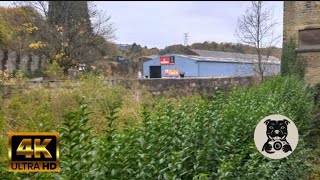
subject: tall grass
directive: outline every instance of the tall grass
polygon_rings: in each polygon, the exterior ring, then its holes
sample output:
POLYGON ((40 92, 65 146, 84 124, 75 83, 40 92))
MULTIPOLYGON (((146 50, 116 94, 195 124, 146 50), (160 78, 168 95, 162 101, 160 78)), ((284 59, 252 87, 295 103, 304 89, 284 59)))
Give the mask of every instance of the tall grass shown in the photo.
POLYGON ((134 86, 131 89, 127 90, 119 86, 108 86, 103 79, 93 75, 83 75, 77 87, 71 88, 67 85, 63 87, 48 88, 36 87, 29 89, 20 90, 16 93, 12 93, 12 96, 8 99, 1 99, 0 108, 0 163, 6 160, 7 156, 7 136, 8 132, 25 131, 46 131, 50 130, 57 131, 59 126, 65 121, 64 116, 69 112, 78 109, 78 99, 84 97, 89 104, 88 111, 92 112, 90 119, 89 124, 93 129, 93 134, 98 135, 102 134, 104 130, 104 124, 107 123, 105 117, 109 113, 111 105, 115 103, 121 103, 122 105, 119 109, 118 115, 119 117, 115 125, 120 130, 126 126, 137 126, 141 120, 140 113, 142 106, 145 102, 151 106, 154 102, 152 95, 145 90, 134 86))

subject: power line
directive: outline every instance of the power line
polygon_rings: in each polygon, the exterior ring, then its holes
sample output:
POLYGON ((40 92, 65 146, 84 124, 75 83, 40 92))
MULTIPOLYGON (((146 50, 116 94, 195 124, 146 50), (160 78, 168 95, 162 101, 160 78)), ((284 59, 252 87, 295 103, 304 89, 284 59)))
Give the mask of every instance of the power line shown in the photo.
POLYGON ((187 46, 188 44, 189 37, 189 33, 184 33, 184 46, 187 46))

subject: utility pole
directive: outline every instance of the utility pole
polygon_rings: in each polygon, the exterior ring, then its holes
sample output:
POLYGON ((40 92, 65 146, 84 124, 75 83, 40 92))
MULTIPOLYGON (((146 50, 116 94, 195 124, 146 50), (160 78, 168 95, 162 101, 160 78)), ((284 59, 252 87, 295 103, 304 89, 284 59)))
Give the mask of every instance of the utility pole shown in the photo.
POLYGON ((184 46, 187 46, 188 45, 189 33, 184 33, 184 46))

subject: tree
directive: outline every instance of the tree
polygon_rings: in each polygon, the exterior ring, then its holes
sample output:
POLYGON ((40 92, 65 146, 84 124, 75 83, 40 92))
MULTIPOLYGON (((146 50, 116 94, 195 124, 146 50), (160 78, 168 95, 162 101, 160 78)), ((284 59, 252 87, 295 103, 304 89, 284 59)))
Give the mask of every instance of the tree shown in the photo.
POLYGON ((265 73, 268 66, 265 64, 269 61, 269 57, 274 49, 274 46, 279 42, 280 36, 275 35, 275 29, 278 24, 277 20, 273 20, 273 11, 265 7, 264 2, 260 1, 252 1, 250 7, 246 10, 245 14, 238 19, 238 24, 237 28, 235 32, 235 36, 237 37, 240 42, 254 47, 257 55, 257 62, 255 62, 257 67, 253 70, 258 74, 262 83, 264 79, 265 73), (266 49, 266 56, 262 56, 263 52, 262 49, 266 49))
POLYGON ((33 51, 46 57, 50 63, 57 61, 59 65, 63 67, 66 74, 68 73, 68 69, 83 63, 89 65, 97 61, 106 59, 108 45, 114 37, 115 30, 112 23, 110 23, 110 17, 97 10, 92 2, 82 1, 25 1, 15 4, 19 6, 28 6, 41 12, 42 16, 33 24, 38 30, 31 33, 35 43, 39 45, 30 46, 33 51), (90 19, 94 20, 91 23, 90 19))
POLYGON ((186 47, 186 46, 179 44, 177 45, 175 45, 167 46, 165 49, 161 50, 160 54, 162 55, 167 54, 183 54, 187 51, 189 46, 186 47))
POLYGON ((82 31, 86 31, 92 33, 91 21, 90 20, 89 11, 87 1, 49 1, 48 16, 48 20, 50 24, 54 26, 59 25, 57 26, 62 26, 67 29, 71 29, 79 24, 81 24, 82 31))
POLYGON ((1 40, 1 44, 3 49, 11 49, 19 52, 22 49, 27 49, 28 46, 30 42, 27 36, 27 35, 30 31, 35 30, 31 27, 30 27, 28 23, 33 23, 33 21, 32 17, 40 17, 40 15, 33 9, 29 7, 22 6, 17 8, 11 7, 0 7, 0 18, 1 40))
POLYGON ((296 51, 296 42, 294 38, 292 37, 290 37, 288 42, 285 43, 283 47, 281 59, 281 75, 283 76, 292 75, 296 75, 302 78, 304 77, 305 69, 305 62, 300 58, 298 58, 296 51))
POLYGON ((0 22, 0 47, 5 46, 7 46, 9 42, 10 36, 10 32, 11 32, 7 25, 2 19, 1 17, 0 22))

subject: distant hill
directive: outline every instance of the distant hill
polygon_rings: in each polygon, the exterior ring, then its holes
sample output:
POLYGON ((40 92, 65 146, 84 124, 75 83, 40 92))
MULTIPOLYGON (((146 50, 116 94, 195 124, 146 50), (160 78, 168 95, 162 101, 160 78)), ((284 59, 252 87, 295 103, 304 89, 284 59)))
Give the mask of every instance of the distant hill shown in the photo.
MULTIPOLYGON (((182 54, 189 48, 194 49, 205 50, 214 51, 233 52, 249 54, 256 54, 255 49, 255 48, 248 45, 244 45, 239 43, 225 43, 207 42, 207 41, 203 43, 195 43, 189 46, 184 46, 180 44, 179 45, 175 45, 167 46, 165 49, 161 50, 160 54, 173 53, 178 54, 182 54)), ((272 56, 279 58, 281 57, 281 48, 273 47, 274 49, 273 48, 272 56)), ((267 50, 263 50, 263 55, 265 55, 267 50)))
MULTIPOLYGON (((152 55, 161 55, 169 53, 178 54, 184 54, 185 51, 189 48, 193 49, 206 50, 213 51, 234 52, 250 54, 256 54, 255 49, 255 48, 248 45, 244 45, 239 43, 222 43, 210 42, 206 41, 202 43, 193 43, 192 45, 186 46, 180 44, 167 46, 167 47, 163 49, 143 47, 142 46, 135 43, 131 45, 125 44, 117 44, 117 46, 122 53, 121 54, 126 57, 135 61, 138 57, 152 55)), ((272 55, 278 58, 282 57, 281 56, 281 48, 274 47, 272 55)), ((263 51, 263 55, 267 54, 263 51)))

